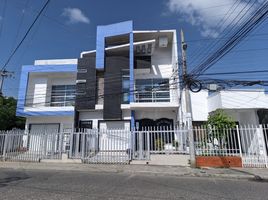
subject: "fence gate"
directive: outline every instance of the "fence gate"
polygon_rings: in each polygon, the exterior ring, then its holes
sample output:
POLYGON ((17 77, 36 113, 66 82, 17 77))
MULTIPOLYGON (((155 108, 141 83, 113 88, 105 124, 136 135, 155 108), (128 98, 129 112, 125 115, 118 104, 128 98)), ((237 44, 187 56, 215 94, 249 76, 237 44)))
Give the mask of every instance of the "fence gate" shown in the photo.
POLYGON ((6 131, 0 132, 0 154, 1 160, 6 161, 27 161, 38 162, 42 159, 61 159, 61 155, 62 143, 61 145, 62 138, 60 133, 52 133, 54 132, 49 133, 41 132, 42 133, 33 132, 29 133, 22 130, 13 130, 11 131, 6 131))
POLYGON ((151 128, 145 128, 140 131, 132 131, 132 145, 133 155, 132 159, 137 160, 150 160, 151 155, 162 154, 160 155, 181 154, 189 154, 189 149, 188 130, 184 128, 180 127, 155 127, 151 128))
POLYGON ((237 129, 240 134, 241 142, 242 155, 242 159, 243 167, 254 167, 263 168, 268 167, 268 160, 267 155, 268 145, 267 141, 268 137, 267 138, 268 132, 268 127, 260 125, 261 126, 241 126, 237 129))
POLYGON ((110 164, 117 163, 129 163, 131 157, 130 144, 130 140, 131 132, 128 130, 102 130, 88 129, 88 130, 81 132, 72 133, 70 137, 70 148, 69 157, 72 158, 81 159, 85 163, 112 163, 110 164))

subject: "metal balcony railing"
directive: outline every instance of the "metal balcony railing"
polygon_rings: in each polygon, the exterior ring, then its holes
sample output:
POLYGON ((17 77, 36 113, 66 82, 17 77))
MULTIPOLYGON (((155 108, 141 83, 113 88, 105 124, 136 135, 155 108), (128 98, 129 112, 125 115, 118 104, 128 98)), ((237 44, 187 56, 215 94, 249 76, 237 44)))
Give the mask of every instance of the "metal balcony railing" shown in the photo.
POLYGON ((164 90, 154 90, 152 91, 141 91, 135 92, 135 101, 136 103, 149 102, 170 102, 170 91, 164 90))

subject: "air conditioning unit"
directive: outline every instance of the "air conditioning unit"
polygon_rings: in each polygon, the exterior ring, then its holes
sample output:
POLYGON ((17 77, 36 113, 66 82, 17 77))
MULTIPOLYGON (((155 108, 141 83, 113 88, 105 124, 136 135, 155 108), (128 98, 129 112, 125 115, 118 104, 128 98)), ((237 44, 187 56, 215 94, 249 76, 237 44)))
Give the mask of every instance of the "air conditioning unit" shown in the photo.
POLYGON ((159 46, 160 48, 164 48, 167 47, 168 43, 168 38, 166 36, 162 36, 160 37, 159 38, 159 46))

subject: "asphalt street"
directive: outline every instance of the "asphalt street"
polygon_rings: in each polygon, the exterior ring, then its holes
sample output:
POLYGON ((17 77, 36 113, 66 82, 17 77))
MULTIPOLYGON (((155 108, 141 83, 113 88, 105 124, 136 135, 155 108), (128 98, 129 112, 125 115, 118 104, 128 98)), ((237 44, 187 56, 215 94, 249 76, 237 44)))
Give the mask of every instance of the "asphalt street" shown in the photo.
POLYGON ((146 199, 187 199, 206 200, 215 199, 219 200, 224 199, 245 199, 263 200, 268 199, 268 181, 230 179, 195 177, 182 177, 158 175, 149 174, 121 173, 93 172, 65 171, 9 169, 0 169, 0 200, 15 200, 46 199, 53 200, 58 199, 62 200, 91 199, 137 199, 141 200, 146 199))

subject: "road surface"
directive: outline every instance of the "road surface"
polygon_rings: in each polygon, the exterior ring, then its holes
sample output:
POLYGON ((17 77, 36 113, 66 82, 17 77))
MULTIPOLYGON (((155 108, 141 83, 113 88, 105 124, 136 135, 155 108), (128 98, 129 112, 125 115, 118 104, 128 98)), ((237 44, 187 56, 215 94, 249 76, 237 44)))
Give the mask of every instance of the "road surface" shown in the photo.
POLYGON ((268 182, 264 181, 224 179, 214 178, 182 177, 177 177, 158 175, 111 173, 68 171, 30 170, 0 169, 0 200, 19 200, 42 199, 54 200, 58 199, 62 200, 91 199, 135 199, 139 200, 173 199, 185 199, 206 200, 215 199, 219 200, 224 199, 245 199, 263 200, 268 199, 268 182))

